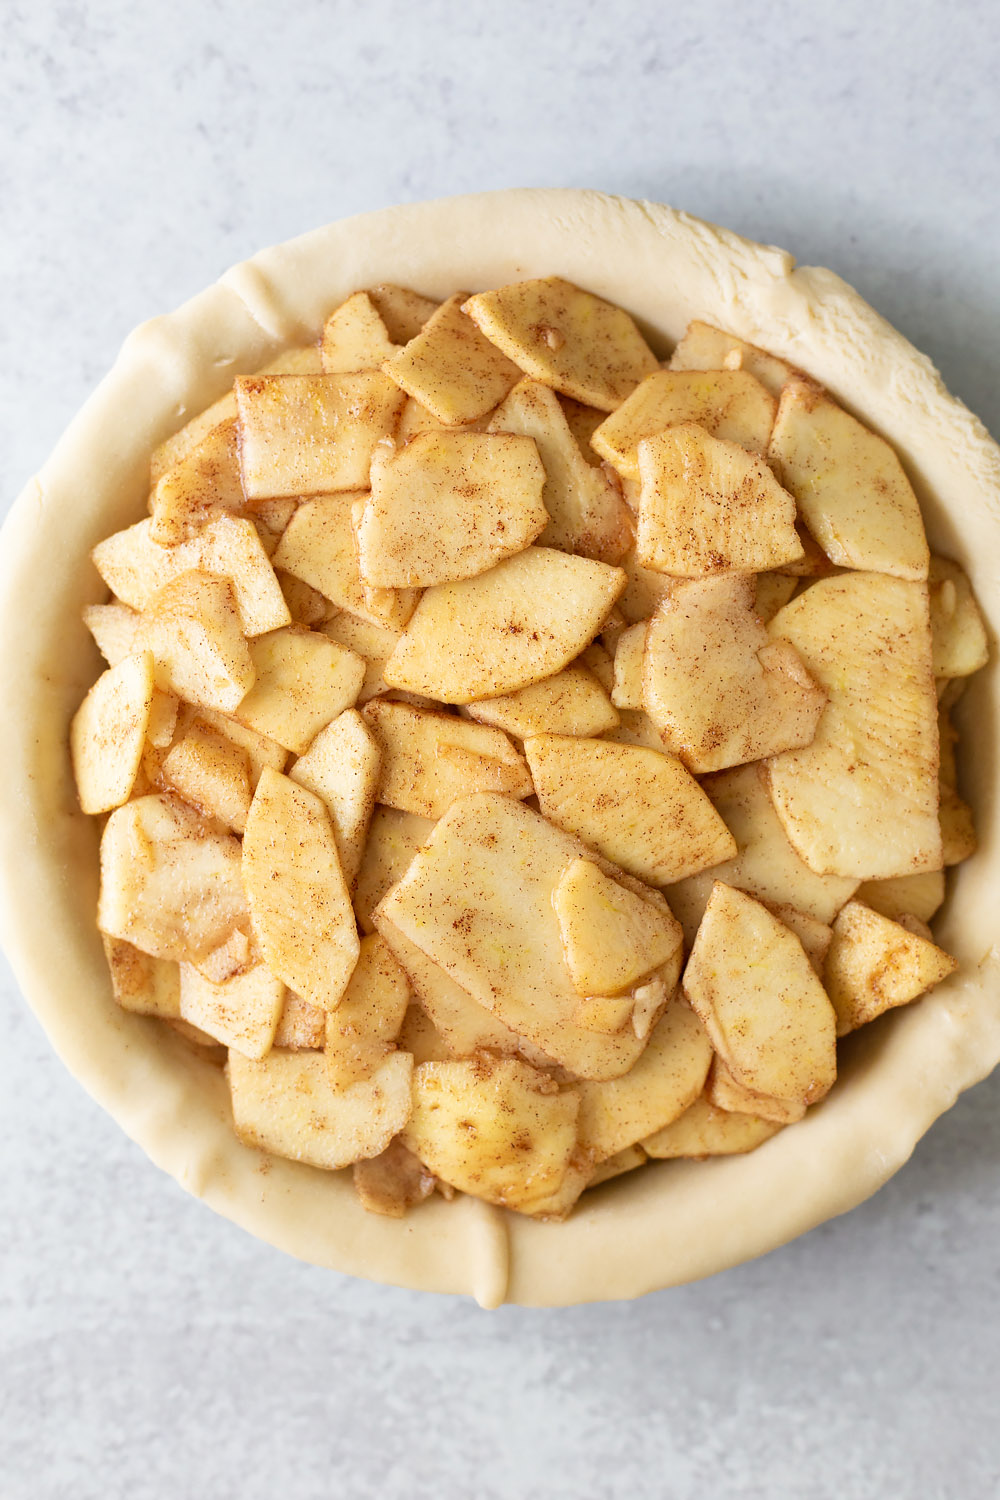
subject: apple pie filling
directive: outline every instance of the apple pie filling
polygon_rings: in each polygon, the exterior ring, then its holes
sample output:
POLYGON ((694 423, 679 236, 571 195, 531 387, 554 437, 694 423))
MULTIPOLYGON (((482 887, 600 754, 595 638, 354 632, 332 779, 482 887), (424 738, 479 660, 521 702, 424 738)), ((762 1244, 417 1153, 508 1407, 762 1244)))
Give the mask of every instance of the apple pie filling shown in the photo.
POLYGON ((929 552, 917 499, 895 451, 798 368, 719 329, 695 321, 663 364, 626 311, 554 276, 436 302, 394 285, 356 292, 331 314, 318 341, 250 374, 152 454, 149 516, 97 545, 92 558, 111 595, 84 619, 108 665, 72 721, 71 748, 82 810, 102 820, 99 921, 118 1004, 161 1021, 228 1071, 235 1130, 245 1144, 331 1171, 351 1167, 364 1206, 396 1217, 434 1192, 465 1192, 536 1217, 565 1217, 585 1190, 654 1159, 745 1153, 799 1120, 836 1085, 838 1039, 925 992, 957 967, 927 926, 945 897, 945 871, 976 849, 971 813, 957 791, 951 707, 988 654, 984 626, 962 568, 929 552))

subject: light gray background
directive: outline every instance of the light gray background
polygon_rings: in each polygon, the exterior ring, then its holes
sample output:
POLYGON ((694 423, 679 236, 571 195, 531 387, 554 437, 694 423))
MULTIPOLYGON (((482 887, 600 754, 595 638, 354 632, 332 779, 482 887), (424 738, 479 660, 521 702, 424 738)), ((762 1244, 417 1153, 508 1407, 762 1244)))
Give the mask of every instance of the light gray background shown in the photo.
MULTIPOLYGON (((4 970, 0 1095, 0 1495, 5 1500, 165 1500, 174 1497, 526 1500, 547 1497, 701 1500, 978 1500, 1000 1485, 1000 1076, 966 1095, 877 1200, 761 1262, 636 1304, 487 1314, 464 1302, 379 1288, 296 1265, 212 1215, 154 1169, 62 1070, 4 970)), ((0 84, 5 149, 0 162, 0 474, 5 504, 33 471, 136 321, 176 305, 252 250, 336 217, 395 202, 505 185, 588 185, 671 202, 839 270, 939 363, 951 387, 1000 428, 1000 295, 996 9, 988 2, 907 0, 826 5, 715 3, 406 0, 128 3, 16 0, 4 7, 0 84)))

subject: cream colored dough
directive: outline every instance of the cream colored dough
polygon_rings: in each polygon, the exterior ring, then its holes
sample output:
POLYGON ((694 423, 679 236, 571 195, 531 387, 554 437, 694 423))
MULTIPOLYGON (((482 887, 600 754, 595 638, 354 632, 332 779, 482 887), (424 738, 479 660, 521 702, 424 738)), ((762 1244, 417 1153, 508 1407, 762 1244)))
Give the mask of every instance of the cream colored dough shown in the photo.
POLYGON ((526 189, 391 209, 329 226, 255 256, 178 311, 138 328, 4 525, 0 577, 0 638, 19 643, 0 664, 5 712, 0 732, 0 933, 23 990, 68 1068, 161 1168, 246 1230, 306 1261, 404 1286, 470 1294, 489 1307, 505 1299, 539 1306, 628 1297, 704 1276, 769 1250, 868 1197, 905 1161, 932 1121, 1000 1060, 1000 966, 993 942, 1000 878, 995 751, 1000 670, 997 658, 973 680, 957 714, 966 736, 965 788, 976 809, 982 847, 957 873, 938 932, 963 968, 929 997, 850 1038, 840 1082, 826 1102, 750 1156, 704 1162, 661 1162, 594 1191, 566 1224, 546 1226, 468 1200, 432 1200, 401 1222, 369 1215, 356 1203, 348 1173, 327 1174, 248 1150, 234 1139, 223 1077, 162 1028, 115 1006, 95 925, 98 827, 78 811, 66 748, 70 716, 100 667, 79 611, 103 594, 86 554, 94 542, 144 513, 150 449, 221 394, 236 373, 260 367, 282 346, 314 336, 331 309, 357 288, 393 280, 435 297, 528 276, 560 274, 627 307, 665 353, 692 317, 708 320, 801 366, 896 446, 920 495, 933 548, 963 563, 990 622, 1000 619, 1000 453, 976 418, 945 390, 932 366, 836 276, 662 206, 581 192, 526 189))

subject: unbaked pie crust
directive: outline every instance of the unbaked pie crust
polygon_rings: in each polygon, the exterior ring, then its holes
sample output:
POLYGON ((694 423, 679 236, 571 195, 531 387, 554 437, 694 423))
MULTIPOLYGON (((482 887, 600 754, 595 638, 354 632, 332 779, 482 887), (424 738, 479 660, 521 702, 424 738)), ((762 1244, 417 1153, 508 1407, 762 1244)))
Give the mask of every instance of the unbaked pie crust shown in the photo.
POLYGON ((0 935, 25 994, 67 1067, 151 1158, 187 1189, 250 1232, 305 1261, 405 1287, 470 1294, 484 1304, 560 1305, 626 1297, 703 1277, 768 1251, 866 1199, 904 1163, 932 1121, 1000 1060, 1000 965, 993 938, 1000 895, 996 753, 1000 665, 996 656, 972 681, 956 713, 965 746, 964 789, 976 812, 980 851, 951 876, 949 899, 935 926, 939 941, 961 961, 958 973, 916 1004, 889 1014, 844 1044, 837 1088, 802 1121, 744 1157, 654 1163, 590 1193, 562 1225, 532 1221, 467 1197, 431 1200, 401 1221, 368 1214, 353 1194, 349 1172, 330 1174, 257 1152, 236 1141, 223 1074, 154 1021, 124 1012, 114 1002, 96 923, 98 826, 78 808, 66 746, 70 716, 101 668, 79 611, 105 594, 87 555, 96 541, 145 514, 150 450, 225 391, 235 374, 259 368, 284 346, 314 338, 331 309, 357 288, 392 280, 436 298, 532 276, 561 275, 625 307, 664 350, 695 317, 715 324, 802 367, 897 448, 920 498, 931 547, 965 566, 988 622, 1000 619, 1000 450, 977 419, 945 390, 935 368, 837 276, 663 206, 572 190, 516 190, 389 209, 328 226, 255 256, 175 312, 135 329, 110 372, 10 512, 0 557, 0 697, 0 935))

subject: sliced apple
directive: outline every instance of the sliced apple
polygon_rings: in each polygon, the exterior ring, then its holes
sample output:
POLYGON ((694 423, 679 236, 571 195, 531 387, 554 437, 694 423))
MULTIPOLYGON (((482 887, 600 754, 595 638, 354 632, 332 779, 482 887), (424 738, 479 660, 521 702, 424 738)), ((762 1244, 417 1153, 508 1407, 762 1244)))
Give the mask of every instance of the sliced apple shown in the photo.
POLYGON ((147 738, 143 746, 139 769, 130 795, 135 798, 165 789, 162 780, 162 764, 165 754, 163 749, 153 746, 147 738))
POLYGON ((126 941, 105 936, 103 940, 115 999, 122 1008, 133 1013, 153 1016, 163 1019, 180 1019, 180 990, 179 967, 176 962, 153 958, 126 941))
POLYGON ((322 372, 320 353, 318 343, 312 342, 303 346, 295 346, 283 350, 277 356, 255 372, 259 375, 296 374, 318 374, 322 372))
POLYGON ((262 963, 220 984, 207 979, 191 964, 180 964, 180 1016, 224 1045, 248 1058, 259 1059, 270 1053, 284 1002, 285 986, 262 963))
POLYGON ((288 758, 288 751, 275 741, 239 723, 229 715, 200 707, 197 717, 208 726, 225 736, 247 755, 249 767, 251 790, 255 789, 264 768, 269 767, 277 771, 284 771, 288 758))
POLYGON ((826 962, 825 983, 837 1016, 837 1031, 840 1036, 870 1022, 888 1009, 907 1004, 954 972, 958 966, 952 957, 930 941, 855 900, 846 905, 834 923, 832 944, 826 962))
POLYGON ((165 547, 153 539, 153 521, 149 517, 119 531, 114 531, 91 549, 90 558, 117 601, 135 609, 143 609, 153 595, 173 576, 193 567, 189 546, 165 547), (181 555, 181 564, 174 568, 175 555, 181 555))
POLYGON ((588 1188, 593 1188, 646 1164, 648 1158, 640 1146, 634 1145, 625 1148, 594 1167, 587 1184, 588 1188))
POLYGON ((774 397, 750 374, 742 370, 707 372, 660 370, 650 374, 594 433, 591 440, 594 450, 626 478, 641 480, 638 446, 641 441, 680 423, 696 423, 711 435, 733 443, 756 454, 765 454, 776 407, 774 397))
POLYGON ((156 686, 199 706, 224 712, 233 711, 244 699, 255 681, 255 669, 250 647, 242 632, 230 580, 193 570, 176 576, 148 602, 137 642, 153 655, 156 686))
POLYGON ((251 643, 251 654, 256 675, 253 688, 238 704, 237 717, 243 725, 301 755, 307 750, 319 731, 347 708, 354 706, 366 673, 363 660, 323 635, 294 626, 261 637, 251 643))
MULTIPOLYGON (((634 999, 631 994, 620 996, 591 995, 581 999, 574 1012, 574 1020, 587 1030, 610 1035, 620 1032, 629 1025, 633 1015, 634 999)), ((669 997, 664 993, 663 997, 664 1005, 669 997)))
POLYGON ((304 496, 365 488, 376 443, 392 435, 404 400, 397 386, 378 370, 334 375, 290 375, 238 377, 235 387, 239 418, 242 483, 248 501, 288 496, 304 496))
POLYGON ((751 764, 708 776, 700 784, 735 840, 737 851, 734 857, 717 864, 708 876, 696 875, 686 883, 684 893, 673 885, 666 893, 669 901, 682 901, 700 883, 701 905, 694 918, 698 923, 714 879, 739 888, 768 904, 792 907, 822 924, 830 924, 840 907, 856 892, 858 878, 816 874, 805 865, 791 845, 769 795, 767 778, 763 766, 751 764))
MULTIPOLYGON (((476 1001, 441 968, 381 914, 378 929, 407 975, 425 1016, 434 1030, 436 1041, 428 1038, 424 1028, 421 1060, 427 1060, 432 1051, 435 1058, 467 1057, 486 1051, 508 1056, 517 1056, 539 1068, 554 1069, 557 1065, 546 1054, 513 1031, 476 1001)), ((400 1046, 409 1045, 401 1036, 400 1046)))
POLYGON ((141 624, 141 616, 130 608, 117 602, 88 606, 82 612, 83 623, 90 632, 99 650, 111 667, 116 666, 122 659, 135 651, 141 624))
POLYGON ((614 684, 611 696, 613 704, 620 709, 643 710, 643 663, 647 626, 647 621, 641 621, 621 632, 615 645, 614 658, 614 684))
POLYGON ((836 1019, 833 1008, 797 937, 757 900, 718 881, 713 889, 684 973, 684 990, 718 1051, 738 1082, 758 1094, 786 1101, 810 1104, 823 1097, 836 1079, 836 1019))
POLYGON ((172 744, 176 731, 181 708, 180 701, 174 694, 158 690, 154 686, 146 735, 149 745, 159 750, 165 750, 172 744))
POLYGON ((381 1153, 406 1124, 411 1110, 412 1057, 402 1052, 392 1052, 370 1078, 343 1089, 333 1089, 323 1054, 313 1051, 272 1051, 264 1059, 252 1060, 231 1051, 228 1066, 235 1129, 239 1139, 249 1146, 323 1169, 336 1170, 381 1153))
POLYGON ((389 338, 397 345, 405 345, 417 335, 437 309, 438 303, 410 289, 393 284, 383 283, 368 289, 368 296, 384 325, 389 338))
POLYGON ((175 578, 186 572, 197 571, 227 578, 231 583, 242 632, 251 637, 287 624, 291 618, 279 585, 253 524, 245 518, 223 515, 210 522, 187 541, 172 547, 159 546, 152 537, 152 520, 146 520, 111 536, 92 550, 94 565, 118 599, 136 610, 146 610, 156 594, 175 578))
POLYGON ((276 575, 291 616, 292 623, 308 627, 322 626, 335 614, 335 607, 318 591, 305 582, 286 571, 276 569, 276 575))
POLYGON ((676 965, 673 985, 679 976, 682 945, 682 931, 667 907, 651 903, 617 883, 590 860, 577 859, 565 868, 552 895, 565 956, 573 984, 580 996, 615 996, 623 993, 654 970, 676 965))
POLYGON ((368 293, 361 291, 353 294, 333 312, 325 322, 320 342, 320 355, 323 373, 338 374, 378 369, 382 363, 400 351, 390 338, 383 321, 368 293))
POLYGON ((590 440, 594 431, 605 420, 607 413, 601 410, 579 402, 570 397, 559 395, 558 400, 571 432, 580 449, 582 456, 589 465, 600 468, 604 462, 591 446, 590 440))
POLYGON ((184 1041, 200 1057, 217 1065, 224 1065, 227 1057, 227 1049, 199 1028, 182 1019, 166 1019, 166 1026, 184 1041))
POLYGON ((150 463, 150 484, 155 486, 160 477, 185 459, 208 434, 224 423, 236 419, 237 412, 234 392, 230 389, 202 412, 183 425, 177 432, 166 439, 152 451, 150 463))
POLYGON ((802 556, 793 561, 783 564, 778 571, 783 575, 794 579, 828 577, 839 571, 812 536, 802 521, 798 519, 794 525, 802 550, 802 556))
POLYGON ((552 676, 512 693, 469 703, 464 711, 474 720, 502 730, 521 739, 548 730, 555 733, 581 735, 598 735, 617 726, 619 717, 596 675, 584 665, 582 656, 579 661, 552 676))
POLYGON ((775 1099, 756 1093, 739 1083, 720 1057, 715 1055, 705 1088, 705 1098, 716 1107, 731 1113, 754 1116, 781 1125, 795 1123, 805 1116, 807 1107, 804 1101, 775 1099))
POLYGON ((756 1116, 732 1113, 718 1109, 702 1096, 671 1124, 643 1140, 642 1147, 649 1157, 659 1159, 692 1157, 699 1158, 722 1155, 742 1154, 755 1149, 778 1132, 782 1126, 756 1116))
POLYGON ((627 576, 627 584, 616 605, 627 625, 648 621, 663 600, 670 595, 675 582, 669 576, 641 566, 634 549, 623 560, 621 565, 627 576))
POLYGON ((682 998, 673 999, 650 1035, 648 1046, 631 1070, 623 1077, 603 1082, 584 1082, 579 1085, 580 1101, 578 1136, 581 1148, 592 1153, 596 1161, 604 1160, 671 1123, 689 1107, 702 1091, 712 1058, 712 1047, 704 1027, 682 998))
POLYGON ((934 935, 929 925, 911 914, 904 914, 899 919, 899 925, 906 931, 932 943, 934 935))
POLYGON ((400 352, 382 366, 385 373, 405 393, 422 404, 445 425, 454 426, 477 420, 493 409, 520 377, 520 370, 481 334, 474 321, 463 312, 465 293, 458 293, 440 305, 420 330, 400 352))
MULTIPOLYGON (((614 675, 613 653, 603 646, 600 641, 595 641, 580 654, 577 664, 592 673, 606 693, 610 694, 613 687, 614 675)), ((551 732, 568 732, 553 727, 551 732)))
POLYGON ((363 716, 381 751, 381 771, 376 798, 380 803, 428 818, 438 818, 455 799, 478 790, 494 789, 516 797, 528 797, 534 790, 525 762, 502 731, 447 714, 426 712, 404 703, 378 698, 367 705, 363 716))
POLYGON ((609 613, 603 625, 600 633, 599 642, 613 657, 616 653, 619 641, 630 624, 621 610, 616 605, 609 613))
POLYGON ((555 1223, 563 1222, 570 1214, 582 1194, 591 1183, 594 1169, 591 1155, 577 1147, 572 1154, 566 1171, 557 1189, 542 1196, 532 1199, 531 1204, 520 1211, 542 1222, 555 1223))
POLYGON ((796 506, 793 497, 779 485, 764 460, 737 444, 714 436, 695 423, 682 423, 639 442, 638 455, 641 484, 635 549, 640 565, 665 573, 691 578, 724 573, 753 573, 780 567, 804 556, 795 528, 796 506))
POLYGON ((406 589, 443 583, 479 575, 534 542, 548 525, 548 513, 541 497, 546 476, 533 439, 504 432, 486 434, 444 431, 420 433, 390 459, 373 467, 371 496, 363 512, 358 538, 361 577, 370 585, 406 589))
POLYGON ((419 435, 430 432, 451 431, 481 431, 486 423, 486 418, 452 427, 436 418, 427 408, 411 397, 407 396, 395 434, 394 445, 396 449, 402 448, 419 435))
POLYGON ((631 517, 632 528, 634 533, 635 521, 638 516, 641 487, 641 478, 622 474, 614 470, 605 460, 604 467, 607 473, 614 476, 631 517))
POLYGON ((195 967, 200 975, 215 984, 221 984, 247 972, 260 962, 260 955, 253 941, 243 928, 236 927, 225 940, 197 961, 195 967))
POLYGON ((798 585, 798 579, 775 571, 758 573, 755 583, 755 612, 765 626, 791 598, 798 585))
POLYGON ((945 901, 945 871, 942 869, 913 875, 865 882, 858 887, 856 894, 858 901, 890 919, 898 921, 905 915, 911 915, 928 924, 945 901))
POLYGON ((716 878, 716 870, 721 870, 725 876, 731 862, 728 861, 665 887, 671 908, 681 925, 687 947, 692 946, 716 878))
POLYGON ((463 1060, 422 1063, 413 1073, 413 1112, 401 1135, 404 1143, 434 1174, 457 1189, 505 1207, 529 1213, 536 1202, 556 1192, 566 1174, 576 1145, 576 1119, 580 1102, 575 1090, 565 1091, 518 1059, 483 1056, 463 1060))
POLYGON ((161 545, 172 546, 193 535, 210 520, 222 513, 240 512, 245 503, 240 474, 237 423, 233 419, 210 430, 193 449, 156 481, 150 497, 150 508, 152 515, 151 538, 161 545))
POLYGON ((377 805, 371 821, 354 892, 354 902, 359 924, 364 933, 375 931, 372 914, 386 893, 398 880, 409 865, 415 853, 426 843, 434 826, 434 821, 415 814, 377 805))
POLYGON ((657 361, 630 316, 623 309, 596 296, 557 276, 518 282, 472 296, 463 306, 485 335, 529 376, 576 400, 609 412, 615 410, 645 376, 657 368, 657 361))
POLYGON ((789 903, 765 902, 769 909, 799 940, 814 970, 822 981, 825 962, 832 940, 832 928, 789 903))
POLYGON ((421 1002, 413 1001, 407 1009, 398 1039, 399 1048, 413 1054, 415 1066, 425 1061, 450 1061, 456 1055, 447 1043, 421 1002))
POLYGON ((666 747, 664 736, 644 711, 621 709, 619 713, 620 724, 617 728, 606 733, 605 739, 669 754, 666 747))
POLYGON ((666 965, 633 990, 634 1001, 631 1022, 636 1035, 641 1039, 648 1037, 654 1025, 662 1013, 676 988, 676 979, 673 965, 666 965))
POLYGON ((649 623, 643 660, 643 702, 667 745, 693 772, 715 771, 812 742, 827 698, 787 640, 771 640, 753 610, 754 579, 719 577, 715 579, 683 579, 673 585, 649 623))
POLYGON ((793 380, 783 388, 767 454, 782 484, 795 496, 807 527, 833 563, 844 567, 879 572, 910 580, 927 579, 929 554, 918 502, 894 450, 809 380, 793 380))
POLYGON ((623 869, 652 884, 666 884, 718 863, 735 852, 735 842, 697 783, 676 758, 664 753, 612 741, 542 734, 525 742, 525 751, 541 810, 557 826, 583 839, 623 869))
POLYGON ((70 750, 81 809, 88 814, 101 814, 125 803, 131 794, 138 775, 148 728, 154 691, 154 665, 151 653, 143 651, 125 657, 98 678, 74 716, 70 731, 70 750))
POLYGON ((360 499, 363 510, 364 494, 359 492, 318 496, 300 505, 284 533, 273 557, 274 566, 295 576, 317 590, 333 605, 366 622, 395 631, 402 629, 412 615, 418 596, 415 590, 366 586, 360 575, 358 547, 354 524, 355 505, 360 499))
POLYGON ((290 614, 268 556, 252 523, 244 518, 223 515, 210 521, 188 542, 171 550, 174 563, 186 552, 192 557, 190 565, 208 573, 229 578, 244 634, 250 637, 258 636, 290 623, 290 614))
POLYGON ((161 767, 161 780, 207 816, 214 817, 237 833, 243 833, 252 795, 248 755, 231 738, 196 718, 167 752, 161 767))
POLYGON ((169 796, 154 794, 135 799, 110 813, 101 839, 101 885, 97 925, 103 934, 126 941, 153 957, 195 962, 223 942, 235 927, 247 924, 248 910, 240 876, 240 842, 231 835, 216 831, 191 809, 169 796))
POLYGON ((373 697, 390 691, 382 676, 384 666, 398 642, 401 632, 363 620, 345 612, 338 614, 321 627, 322 633, 362 658, 365 664, 365 678, 357 700, 360 707, 373 697))
POLYGON ((491 417, 489 432, 520 434, 534 441, 546 475, 542 498, 548 521, 539 538, 539 544, 616 564, 632 542, 627 508, 612 481, 599 469, 587 462, 569 425, 559 398, 544 384, 531 379, 519 381, 491 417))
POLYGON ((818 582, 780 611, 769 627, 771 639, 789 641, 829 698, 812 744, 777 755, 769 764, 769 789, 788 838, 804 862, 817 872, 873 880, 938 869, 943 861, 938 816, 938 730, 926 585, 874 573, 850 573, 818 582))
POLYGON ((278 772, 263 771, 248 815, 242 851, 243 879, 256 938, 270 970, 309 1003, 330 1011, 336 1007, 347 986, 360 952, 355 919, 340 863, 332 826, 322 800, 278 772))
POLYGON ((812 742, 826 701, 826 693, 810 676, 794 649, 786 641, 771 639, 754 612, 754 580, 737 576, 678 581, 661 603, 648 626, 643 667, 643 695, 647 713, 663 734, 665 745, 698 774, 752 761, 812 742))
POLYGON ((382 757, 379 744, 361 715, 355 709, 348 709, 320 731, 306 752, 297 759, 289 774, 292 779, 321 798, 330 816, 341 865, 349 889, 356 880, 375 803, 382 757))
POLYGON ((775 396, 780 396, 783 385, 799 373, 796 368, 785 361, 705 322, 694 320, 689 324, 684 336, 677 344, 669 362, 670 370, 702 370, 706 371, 743 370, 752 375, 775 396))
POLYGON ((449 974, 473 999, 578 1077, 617 1077, 635 1063, 645 1044, 629 1030, 609 1037, 582 1028, 573 1016, 580 1000, 568 973, 552 896, 565 867, 587 849, 520 803, 492 793, 481 793, 454 802, 374 915, 379 925, 386 919, 449 974))
POLYGON ((284 1002, 273 1042, 274 1047, 295 1050, 322 1050, 325 1044, 326 1028, 326 1012, 304 1000, 286 988, 284 1002))
POLYGON ((358 572, 357 550, 352 521, 352 504, 366 498, 367 489, 318 495, 298 503, 285 523, 270 555, 279 580, 289 577, 313 590, 324 600, 329 619, 337 610, 364 606, 363 591, 358 572))
POLYGON ((448 703, 463 703, 516 691, 561 671, 592 641, 626 581, 621 569, 535 545, 475 578, 428 588, 384 669, 384 678, 391 686, 422 693, 448 703))
POLYGON ((381 936, 374 934, 362 939, 357 964, 337 1009, 327 1015, 325 1053, 331 1081, 338 1090, 370 1077, 394 1048, 410 998, 410 988, 406 974, 381 936))
MULTIPOLYGON (((154 486, 161 476, 185 458, 207 434, 222 424, 237 419, 236 393, 230 388, 223 396, 154 449, 151 459, 151 482, 154 486)), ((285 349, 274 359, 255 372, 260 375, 275 374, 307 374, 322 373, 318 344, 285 349)))
POLYGON ((268 558, 272 557, 290 521, 297 510, 299 502, 295 497, 286 497, 254 502, 253 507, 248 510, 248 516, 256 531, 262 547, 268 558))
POLYGON ((978 849, 978 841, 971 807, 961 798, 953 787, 942 784, 940 790, 939 818, 942 842, 942 861, 946 868, 958 864, 971 856, 978 849))
POLYGON ((929 594, 934 673, 937 678, 957 678, 967 676, 979 670, 988 660, 989 651, 985 625, 967 576, 958 564, 942 557, 931 557, 929 568, 929 594))
POLYGON ((410 1208, 424 1201, 433 1194, 437 1179, 399 1139, 393 1139, 379 1156, 355 1163, 352 1169, 354 1189, 362 1205, 367 1211, 395 1218, 402 1218, 410 1208))

